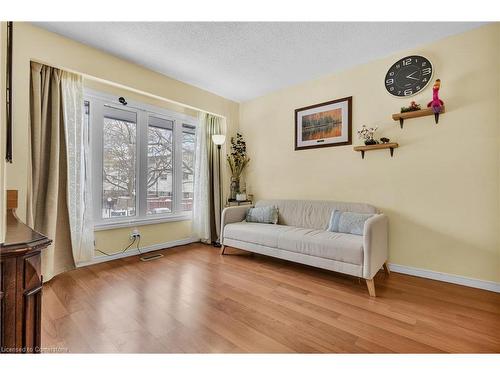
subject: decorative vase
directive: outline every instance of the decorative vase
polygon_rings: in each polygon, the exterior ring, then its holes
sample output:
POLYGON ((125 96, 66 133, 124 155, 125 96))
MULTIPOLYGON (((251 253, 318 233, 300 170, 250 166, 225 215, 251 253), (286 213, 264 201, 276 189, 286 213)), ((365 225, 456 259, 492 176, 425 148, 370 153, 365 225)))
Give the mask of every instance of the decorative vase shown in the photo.
POLYGON ((367 145, 372 145, 377 144, 377 140, 376 142, 373 138, 371 139, 369 139, 364 142, 366 146, 367 145))
POLYGON ((236 200, 236 196, 239 192, 240 184, 239 178, 235 177, 231 177, 230 192, 230 199, 235 200, 236 200))

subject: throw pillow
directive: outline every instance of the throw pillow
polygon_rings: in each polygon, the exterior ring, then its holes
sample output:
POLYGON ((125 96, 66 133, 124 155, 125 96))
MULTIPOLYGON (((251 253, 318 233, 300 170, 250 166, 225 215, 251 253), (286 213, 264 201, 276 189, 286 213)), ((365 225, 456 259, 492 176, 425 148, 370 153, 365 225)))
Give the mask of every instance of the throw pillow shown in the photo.
POLYGON ((333 232, 337 232, 353 234, 358 235, 363 235, 364 225, 369 218, 373 216, 373 214, 367 214, 351 212, 345 212, 337 210, 333 210, 330 220, 329 225, 327 230, 333 232))
POLYGON ((250 208, 247 213, 246 220, 247 222, 266 223, 277 224, 278 220, 278 208, 274 206, 266 206, 260 207, 250 208))

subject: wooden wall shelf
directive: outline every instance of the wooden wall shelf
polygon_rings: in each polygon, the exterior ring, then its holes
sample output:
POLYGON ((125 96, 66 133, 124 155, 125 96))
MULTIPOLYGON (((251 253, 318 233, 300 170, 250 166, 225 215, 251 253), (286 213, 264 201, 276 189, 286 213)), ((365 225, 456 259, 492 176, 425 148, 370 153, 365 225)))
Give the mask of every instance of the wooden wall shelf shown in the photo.
POLYGON ((384 149, 389 149, 391 157, 393 156, 394 149, 399 147, 399 143, 381 143, 383 144, 379 144, 364 146, 357 146, 353 148, 355 152, 356 151, 361 152, 362 159, 364 159, 365 151, 377 150, 384 149))
MULTIPOLYGON (((415 118, 419 117, 435 115, 433 111, 432 108, 426 108, 420 110, 408 112, 393 114, 392 116, 393 120, 398 121, 399 119, 400 127, 403 128, 403 123, 405 119, 415 118)), ((439 118, 439 114, 441 114, 445 112, 445 106, 442 106, 441 111, 437 116, 435 116, 435 121, 437 125, 439 118)))

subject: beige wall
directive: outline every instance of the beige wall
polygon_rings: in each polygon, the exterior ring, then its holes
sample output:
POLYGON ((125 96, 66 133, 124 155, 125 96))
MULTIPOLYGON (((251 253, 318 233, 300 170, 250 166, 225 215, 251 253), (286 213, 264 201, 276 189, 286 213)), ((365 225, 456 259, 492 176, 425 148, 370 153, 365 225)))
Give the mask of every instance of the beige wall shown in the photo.
POLYGON ((500 24, 494 24, 424 46, 406 51, 317 80, 275 92, 240 105, 240 130, 245 136, 252 161, 247 172, 247 188, 259 198, 295 198, 369 202, 388 214, 390 221, 390 261, 394 263, 492 281, 500 281, 500 217, 499 186, 500 160, 499 156, 500 24), (294 109, 347 96, 353 96, 353 144, 359 144, 354 132, 363 125, 380 127, 379 137, 385 136, 401 144, 392 159, 386 150, 367 153, 364 160, 350 146, 294 151, 294 109), (413 99, 425 106, 432 96, 432 84, 412 99, 396 99, 386 93, 383 82, 386 71, 395 60, 409 54, 418 54, 428 57, 434 63, 435 77, 442 80, 441 98, 445 101, 447 110, 436 127, 433 117, 408 120, 402 130, 390 116, 413 99))
MULTIPOLYGON (((130 63, 98 50, 36 27, 30 24, 16 22, 14 34, 13 110, 14 126, 14 163, 6 168, 7 188, 19 190, 20 199, 18 212, 21 219, 25 220, 26 210, 26 193, 28 170, 28 153, 26 141, 28 139, 29 89, 30 59, 95 78, 85 80, 98 89, 103 82, 111 82, 130 89, 137 94, 146 93, 191 107, 226 117, 228 133, 233 134, 238 126, 239 104, 190 85, 180 82, 137 65, 130 63)), ((142 243, 145 245, 189 237, 190 221, 186 222, 162 224, 161 229, 158 225, 141 227, 142 243)), ((123 243, 127 243, 131 228, 96 233, 96 246, 107 252, 120 251, 123 243)), ((225 182, 224 187, 228 191, 229 182, 225 182)), ((226 173, 224 180, 229 181, 226 173)))
MULTIPOLYGON (((191 221, 179 221, 166 223, 138 226, 141 234, 141 240, 140 244, 141 248, 157 244, 165 243, 178 240, 187 239, 191 237, 191 221)), ((101 231, 95 231, 96 248, 109 254, 120 251, 130 244, 130 235, 133 228, 120 228, 101 231)), ((95 256, 102 256, 103 254, 95 250, 95 256)))
POLYGON ((86 78, 84 81, 85 88, 117 96, 117 97, 124 96, 127 100, 131 100, 151 105, 195 117, 198 117, 200 112, 194 109, 168 101, 159 99, 127 89, 119 87, 90 78, 86 78))

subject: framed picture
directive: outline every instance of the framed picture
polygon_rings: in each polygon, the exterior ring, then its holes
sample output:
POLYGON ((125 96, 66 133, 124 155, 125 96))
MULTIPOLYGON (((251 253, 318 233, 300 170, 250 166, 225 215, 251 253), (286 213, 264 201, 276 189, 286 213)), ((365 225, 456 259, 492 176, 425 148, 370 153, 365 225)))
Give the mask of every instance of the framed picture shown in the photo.
POLYGON ((295 111, 295 150, 323 147, 346 145, 352 144, 352 97, 347 97, 294 110, 295 111))

